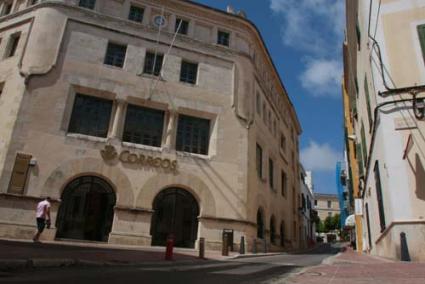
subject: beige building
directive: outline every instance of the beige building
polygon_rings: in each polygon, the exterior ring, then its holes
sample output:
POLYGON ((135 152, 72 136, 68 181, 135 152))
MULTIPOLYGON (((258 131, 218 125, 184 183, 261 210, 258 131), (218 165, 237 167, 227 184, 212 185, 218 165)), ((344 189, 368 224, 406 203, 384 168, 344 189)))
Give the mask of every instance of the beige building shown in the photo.
POLYGON ((340 214, 340 209, 338 197, 336 194, 331 194, 315 193, 314 196, 315 199, 314 204, 314 209, 316 210, 321 221, 323 221, 328 217, 332 217, 338 214, 340 214))
POLYGON ((243 235, 250 251, 256 239, 260 248, 265 241, 270 250, 298 247, 300 219, 296 206, 299 202, 298 138, 301 130, 296 114, 257 28, 240 13, 221 11, 188 1, 159 0, 83 0, 45 1, 15 0, 1 1, 0 34, 0 87, 0 237, 17 238, 30 238, 35 230, 35 205, 44 195, 53 198, 53 227, 44 237, 50 239, 71 239, 140 245, 163 245, 168 235, 173 234, 177 246, 195 247, 200 237, 206 238, 207 248, 221 249, 224 229, 229 232, 236 249, 243 235))
POLYGON ((424 169, 425 157, 424 121, 425 77, 425 2, 412 0, 391 0, 375 1, 357 0, 347 2, 347 39, 345 45, 345 61, 344 76, 349 105, 351 122, 355 130, 346 137, 356 143, 356 149, 351 149, 350 155, 355 155, 358 163, 353 172, 359 173, 356 183, 359 187, 353 191, 360 193, 356 197, 356 219, 361 218, 362 222, 356 222, 357 232, 362 238, 362 249, 372 254, 396 259, 425 261, 424 233, 425 229, 424 213, 425 207, 425 173, 424 169))

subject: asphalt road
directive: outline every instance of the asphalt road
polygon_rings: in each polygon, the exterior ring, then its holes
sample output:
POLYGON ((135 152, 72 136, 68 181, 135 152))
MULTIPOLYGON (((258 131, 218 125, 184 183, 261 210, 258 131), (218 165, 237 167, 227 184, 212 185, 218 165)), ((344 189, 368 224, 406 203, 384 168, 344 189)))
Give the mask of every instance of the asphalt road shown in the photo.
POLYGON ((0 283, 57 283, 61 284, 100 283, 116 283, 120 284, 129 283, 168 283, 172 284, 185 283, 219 284, 224 283, 272 283, 280 281, 291 273, 303 268, 320 264, 324 259, 339 252, 339 248, 335 246, 324 246, 311 252, 302 254, 285 254, 270 256, 254 257, 223 261, 207 261, 192 263, 183 263, 151 266, 123 267, 100 267, 94 268, 78 267, 18 271, 0 274, 0 283))

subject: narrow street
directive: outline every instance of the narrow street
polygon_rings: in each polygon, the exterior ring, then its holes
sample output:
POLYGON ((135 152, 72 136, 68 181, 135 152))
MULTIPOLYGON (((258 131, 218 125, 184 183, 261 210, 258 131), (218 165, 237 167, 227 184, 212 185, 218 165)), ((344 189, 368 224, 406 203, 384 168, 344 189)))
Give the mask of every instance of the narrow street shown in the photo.
POLYGON ((47 269, 18 271, 0 274, 0 283, 121 283, 227 283, 273 283, 281 280, 293 273, 305 268, 320 264, 324 259, 336 254, 340 249, 336 246, 325 246, 304 254, 284 254, 271 256, 253 257, 222 261, 213 261, 209 260, 189 263, 182 263, 176 264, 172 263, 152 265, 141 265, 134 267, 100 267, 96 268, 78 267, 47 269))

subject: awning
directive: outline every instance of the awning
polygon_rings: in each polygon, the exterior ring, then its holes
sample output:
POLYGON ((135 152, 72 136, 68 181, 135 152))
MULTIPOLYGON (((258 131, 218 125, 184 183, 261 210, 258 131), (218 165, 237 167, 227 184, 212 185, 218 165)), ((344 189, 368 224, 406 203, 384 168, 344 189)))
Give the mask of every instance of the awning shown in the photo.
POLYGON ((350 215, 346 218, 345 222, 345 226, 348 227, 355 227, 355 215, 353 214, 354 215, 350 215))

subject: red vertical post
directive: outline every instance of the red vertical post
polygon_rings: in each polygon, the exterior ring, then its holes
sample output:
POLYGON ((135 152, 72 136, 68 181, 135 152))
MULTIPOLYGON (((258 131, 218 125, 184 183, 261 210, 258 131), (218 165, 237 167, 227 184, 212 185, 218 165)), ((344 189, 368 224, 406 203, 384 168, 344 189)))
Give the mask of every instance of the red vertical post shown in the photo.
POLYGON ((165 260, 173 260, 173 252, 174 242, 174 238, 173 234, 171 234, 167 237, 166 246, 165 260))

